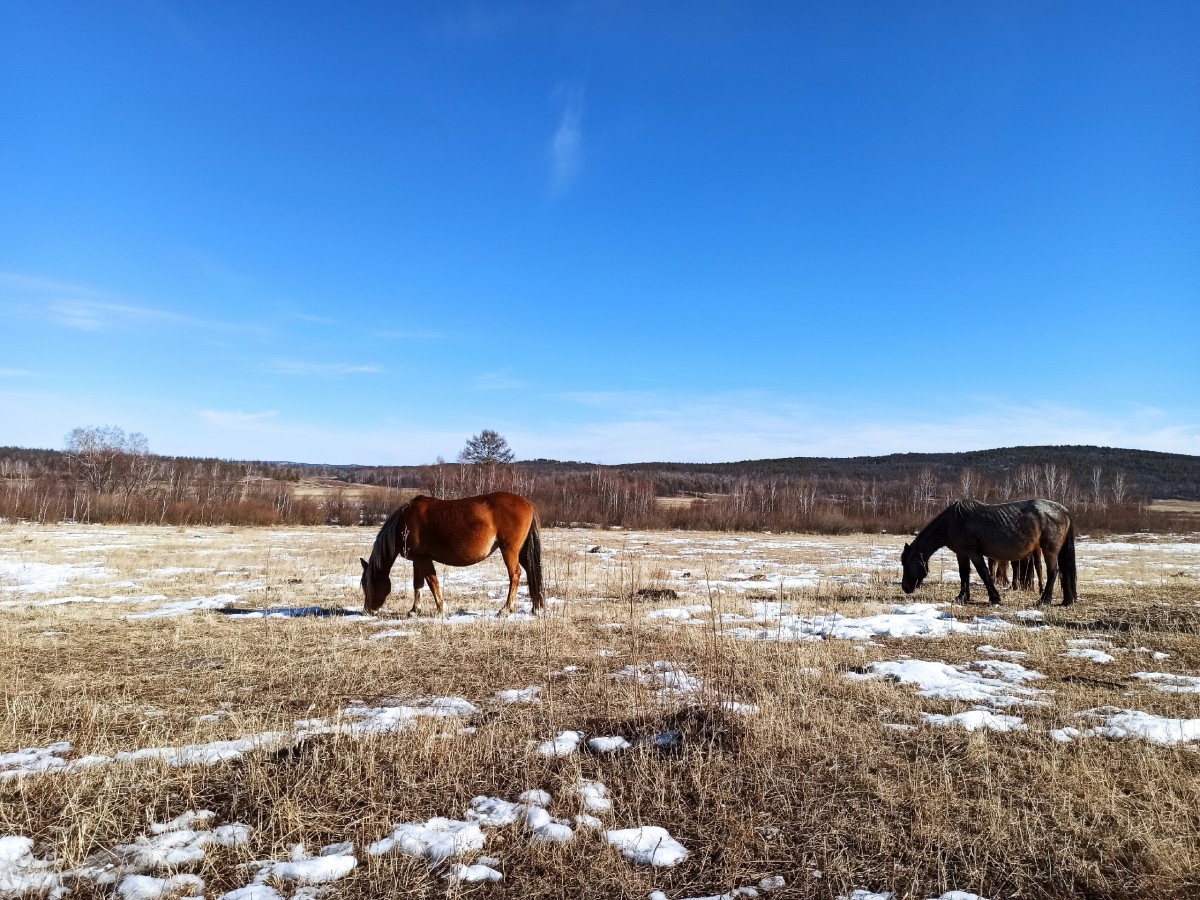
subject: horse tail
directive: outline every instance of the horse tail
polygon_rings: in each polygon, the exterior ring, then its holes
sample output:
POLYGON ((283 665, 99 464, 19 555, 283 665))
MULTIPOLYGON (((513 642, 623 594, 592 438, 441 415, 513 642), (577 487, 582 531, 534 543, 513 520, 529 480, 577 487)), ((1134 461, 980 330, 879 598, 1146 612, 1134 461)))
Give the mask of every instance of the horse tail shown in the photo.
POLYGON ((536 513, 534 513, 528 533, 519 553, 519 562, 526 571, 527 579, 531 600, 535 602, 535 606, 540 606, 543 598, 542 550, 539 521, 536 513))
POLYGON ((1072 603, 1077 597, 1077 576, 1075 542, 1076 533, 1073 521, 1069 526, 1066 538, 1062 547, 1059 552, 1059 572, 1062 585, 1065 605, 1072 603))

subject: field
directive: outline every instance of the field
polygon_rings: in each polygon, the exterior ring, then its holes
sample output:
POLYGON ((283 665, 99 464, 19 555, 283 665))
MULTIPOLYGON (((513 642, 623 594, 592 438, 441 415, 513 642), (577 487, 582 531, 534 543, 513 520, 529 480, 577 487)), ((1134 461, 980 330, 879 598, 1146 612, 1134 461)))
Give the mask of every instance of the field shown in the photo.
POLYGON ((549 615, 494 618, 506 583, 499 560, 441 573, 448 616, 402 618, 412 600, 407 562, 397 563, 394 594, 379 619, 359 616, 358 557, 368 555, 374 530, 111 527, 0 524, 0 896, 145 897, 314 898, 469 896, 515 898, 869 897, 868 891, 900 897, 1186 897, 1199 889, 1200 849, 1200 537, 1142 536, 1080 541, 1080 604, 1036 609, 1032 593, 1006 593, 1002 606, 949 604, 957 589, 957 564, 945 550, 935 556, 929 582, 911 597, 898 589, 900 537, 545 529, 549 615))

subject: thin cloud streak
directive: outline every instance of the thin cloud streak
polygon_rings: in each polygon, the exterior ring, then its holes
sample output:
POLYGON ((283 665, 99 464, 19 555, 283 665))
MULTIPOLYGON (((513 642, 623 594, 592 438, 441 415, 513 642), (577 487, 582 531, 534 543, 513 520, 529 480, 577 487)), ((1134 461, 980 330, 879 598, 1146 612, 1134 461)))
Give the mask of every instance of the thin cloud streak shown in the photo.
POLYGON ((332 377, 361 374, 382 374, 385 370, 383 366, 376 364, 325 363, 293 360, 277 360, 268 365, 268 370, 276 374, 307 376, 332 377))
POLYGON ((478 375, 473 379, 472 386, 477 390, 509 390, 525 387, 528 383, 511 375, 511 370, 506 368, 478 375))
POLYGON ((81 331, 102 331, 122 327, 157 326, 196 329, 229 333, 266 333, 262 327, 196 317, 129 302, 124 298, 93 287, 12 272, 0 272, 0 302, 17 312, 47 321, 55 325, 81 331))
POLYGON ((386 340, 443 340, 448 336, 444 333, 430 330, 377 330, 370 333, 374 337, 386 340))
POLYGON ((556 98, 562 105, 559 121, 551 140, 550 150, 551 164, 551 191, 554 196, 561 196, 571 187, 577 178, 582 164, 582 147, 583 143, 582 126, 584 92, 582 86, 573 84, 560 85, 555 94, 556 98))

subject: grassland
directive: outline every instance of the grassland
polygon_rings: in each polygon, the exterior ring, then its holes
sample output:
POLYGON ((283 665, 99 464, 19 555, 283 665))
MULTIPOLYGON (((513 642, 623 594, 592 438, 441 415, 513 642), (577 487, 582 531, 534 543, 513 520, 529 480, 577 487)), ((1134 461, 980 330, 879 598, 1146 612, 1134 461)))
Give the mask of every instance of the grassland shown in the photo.
MULTIPOLYGON (((343 611, 360 604, 355 575, 372 530, 0 526, 0 755, 69 742, 46 774, 0 775, 0 834, 33 839, 33 853, 81 897, 109 896, 126 882, 69 875, 85 866, 119 873, 151 826, 200 809, 214 812, 212 824, 245 823, 249 839, 235 846, 208 845, 198 860, 141 867, 147 875, 196 874, 210 898, 244 888, 256 877, 283 896, 378 897, 624 897, 717 895, 782 875, 770 897, 834 898, 862 889, 924 899, 955 889, 989 897, 1181 897, 1195 895, 1200 859, 1200 744, 1116 736, 1118 715, 1131 710, 1181 722, 1200 719, 1200 694, 1134 673, 1200 674, 1200 551, 1186 538, 1081 542, 1081 603, 1026 619, 1033 595, 1007 594, 1002 608, 944 606, 965 629, 937 637, 835 638, 838 627, 913 601, 947 604, 957 589, 953 557, 939 553, 928 587, 908 598, 897 585, 899 537, 546 530, 547 617, 493 620, 505 579, 499 561, 442 573, 451 618, 373 622, 350 615, 241 618, 227 610, 343 611), (449 865, 368 849, 402 823, 461 818, 477 795, 514 801, 531 788, 549 792, 548 812, 574 828, 573 840, 554 844, 521 823, 486 828, 486 845, 460 857, 467 864, 485 856, 504 879, 479 885, 445 880, 449 865), (994 677, 997 700, 950 699, 904 680, 903 666, 924 660, 978 682, 1004 661, 1045 678, 994 677), (663 826, 689 853, 671 868, 634 864, 605 840, 605 829, 663 826), (324 887, 304 886, 270 863, 350 840, 355 867, 324 887), (353 728, 379 709, 429 710, 428 698, 463 697, 472 709, 453 716, 413 715, 395 730, 353 728), (613 803, 600 829, 575 822, 585 781, 603 782, 613 803), (937 725, 933 718, 974 711, 1021 719, 1005 731, 937 725), (227 747, 223 763, 179 765, 178 747, 227 747), (571 754, 547 757, 538 747, 569 730, 586 738, 571 754), (621 736, 633 746, 611 754, 589 750, 586 737, 621 736), (537 702, 507 702, 497 692, 538 687, 537 702), (70 762, 122 754, 132 757, 72 767, 70 762), (251 749, 213 743, 258 737, 251 749)), ((384 610, 394 617, 409 606, 406 588, 384 610)), ((409 573, 401 560, 394 581, 402 589, 409 573)), ((196 893, 194 882, 180 881, 174 894, 196 893)))

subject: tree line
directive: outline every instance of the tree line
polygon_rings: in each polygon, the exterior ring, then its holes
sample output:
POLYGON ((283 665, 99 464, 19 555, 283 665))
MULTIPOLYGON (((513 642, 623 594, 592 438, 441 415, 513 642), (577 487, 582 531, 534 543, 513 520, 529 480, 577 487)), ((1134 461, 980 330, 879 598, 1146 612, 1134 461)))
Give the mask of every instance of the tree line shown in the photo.
MULTIPOLYGON (((1189 523, 1150 511, 1145 479, 1111 466, 1112 454, 1045 452, 1040 460, 1026 448, 1013 448, 1021 463, 983 468, 945 463, 948 454, 915 467, 871 464, 869 458, 784 467, 776 460, 744 464, 604 466, 543 460, 513 463, 511 449, 499 434, 485 431, 470 440, 457 461, 421 466, 334 466, 174 457, 151 454, 146 437, 113 427, 72 430, 62 451, 0 448, 0 516, 8 520, 253 525, 377 525, 391 510, 418 492, 449 498, 509 489, 534 499, 544 524, 723 530, 913 532, 953 499, 969 498, 992 502, 1038 495, 1065 503, 1085 531, 1178 530, 1189 523), (320 477, 334 486, 312 495, 296 491, 299 481, 320 477)), ((1193 471, 1171 459, 1186 485, 1193 471)), ((1148 482, 1160 487, 1169 477, 1169 467, 1148 482)), ((1123 460, 1137 459, 1140 451, 1120 451, 1123 460)))

